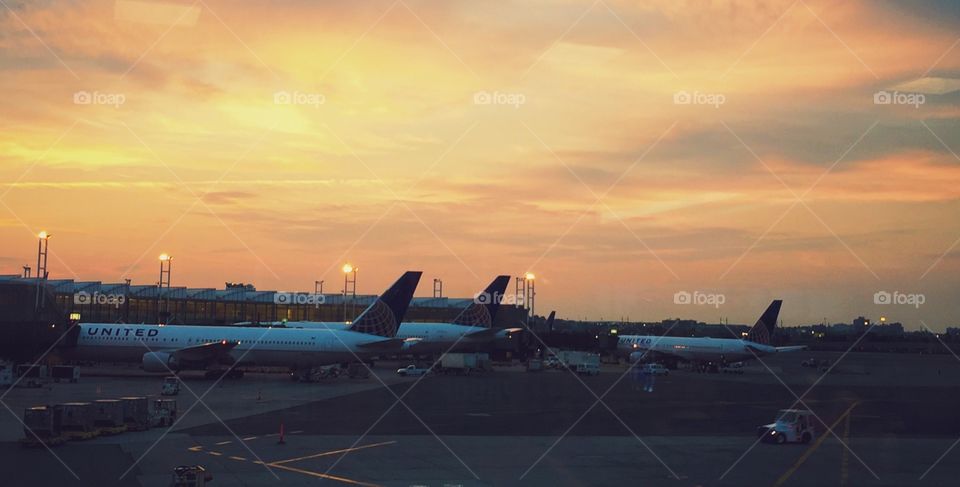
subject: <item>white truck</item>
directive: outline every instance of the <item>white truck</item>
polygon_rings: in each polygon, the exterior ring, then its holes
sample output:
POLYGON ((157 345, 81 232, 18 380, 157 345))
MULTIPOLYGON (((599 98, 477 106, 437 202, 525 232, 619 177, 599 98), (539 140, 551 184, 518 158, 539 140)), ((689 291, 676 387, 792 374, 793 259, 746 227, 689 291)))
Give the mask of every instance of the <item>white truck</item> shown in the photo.
POLYGON ((404 377, 413 377, 425 375, 429 374, 431 370, 429 368, 417 367, 412 364, 405 367, 397 370, 397 375, 404 377))
POLYGON ((757 434, 762 441, 780 444, 789 442, 796 443, 808 443, 815 437, 814 416, 810 410, 785 409, 778 412, 775 422, 758 427, 757 434))
POLYGON ((588 375, 596 375, 600 373, 600 358, 599 354, 589 352, 577 351, 558 351, 557 357, 561 364, 559 368, 567 368, 579 374, 588 375))
POLYGON ((441 359, 441 371, 446 374, 467 375, 474 373, 480 373, 490 369, 490 364, 489 355, 485 353, 445 353, 441 359))

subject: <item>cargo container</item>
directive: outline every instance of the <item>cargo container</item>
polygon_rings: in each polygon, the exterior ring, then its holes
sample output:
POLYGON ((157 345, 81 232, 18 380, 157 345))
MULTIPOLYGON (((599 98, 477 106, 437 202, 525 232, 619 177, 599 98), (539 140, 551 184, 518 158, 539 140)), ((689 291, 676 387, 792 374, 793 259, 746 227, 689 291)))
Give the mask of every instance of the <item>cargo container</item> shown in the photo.
POLYGON ((61 423, 61 417, 62 411, 58 408, 47 406, 38 406, 25 409, 23 417, 24 429, 25 438, 20 439, 20 444, 26 447, 41 446, 45 445, 49 447, 59 445, 67 440, 62 434, 61 423))
POLYGON ((78 382, 79 376, 79 368, 75 366, 58 365, 51 368, 51 376, 54 382, 58 383, 61 381, 65 381, 73 383, 78 382))
POLYGON ((150 425, 150 418, 149 403, 147 397, 122 397, 121 401, 123 405, 123 418, 128 431, 142 431, 148 429, 150 425))
POLYGON ((441 361, 441 371, 448 374, 467 375, 488 370, 490 367, 489 355, 485 353, 447 353, 442 356, 441 361))
POLYGON ((93 404, 86 402, 72 402, 61 404, 55 407, 61 410, 61 425, 62 431, 65 437, 70 440, 83 440, 92 438, 99 436, 100 432, 94 423, 94 408, 93 404))
POLYGON ((38 364, 24 364, 17 366, 17 377, 19 377, 19 381, 18 383, 20 387, 40 387, 47 382, 49 378, 47 365, 38 364))
POLYGON ((94 424, 100 429, 102 434, 112 435, 121 433, 127 430, 124 420, 124 409, 122 400, 112 399, 102 399, 94 402, 94 424))

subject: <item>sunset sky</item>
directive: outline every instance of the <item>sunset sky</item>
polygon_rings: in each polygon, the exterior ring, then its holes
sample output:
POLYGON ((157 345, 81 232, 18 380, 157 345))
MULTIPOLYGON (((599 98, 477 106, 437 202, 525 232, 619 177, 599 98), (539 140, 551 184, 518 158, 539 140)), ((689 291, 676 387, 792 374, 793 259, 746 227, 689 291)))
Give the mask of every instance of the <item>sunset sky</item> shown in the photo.
POLYGON ((957 326, 960 245, 960 9, 955 2, 778 0, 752 1, 397 0, 352 2, 130 1, 3 0, 0 10, 0 274, 15 274, 36 259, 36 232, 51 231, 50 278, 156 283, 160 252, 173 254, 173 285, 221 288, 225 281, 253 282, 259 289, 308 290, 321 278, 333 292, 342 286, 340 267, 347 260, 359 267, 359 292, 377 293, 408 268, 426 271, 418 295, 429 296, 431 279, 441 277, 449 296, 471 296, 497 274, 537 273, 537 314, 556 309, 563 318, 658 320, 673 316, 752 323, 771 298, 783 298, 786 325, 884 315, 916 329, 957 326), (721 308, 673 304, 676 291, 725 294, 721 308), (925 294, 922 307, 873 304, 877 291, 925 294))

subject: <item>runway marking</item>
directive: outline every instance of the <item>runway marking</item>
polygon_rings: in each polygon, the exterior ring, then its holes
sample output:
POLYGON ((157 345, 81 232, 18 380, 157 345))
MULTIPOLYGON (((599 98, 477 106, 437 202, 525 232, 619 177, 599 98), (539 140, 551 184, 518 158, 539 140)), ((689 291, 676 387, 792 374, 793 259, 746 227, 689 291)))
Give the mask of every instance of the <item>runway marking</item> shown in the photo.
POLYGON ((282 465, 268 464, 272 467, 315 477, 324 479, 337 481, 353 485, 368 487, 382 487, 377 484, 368 483, 351 479, 335 476, 287 466, 288 465, 282 465))
POLYGON ((225 445, 228 444, 232 443, 232 440, 228 440, 226 441, 222 441, 214 444, 217 446, 225 445))
MULTIPOLYGON (((809 449, 795 462, 793 466, 782 475, 772 487, 779 487, 786 482, 814 451, 818 449, 829 436, 826 431, 825 431, 809 449)), ((837 419, 829 428, 829 430, 833 430, 841 421, 848 417, 851 412, 860 402, 856 401, 843 413, 837 419)))
POLYGON ((326 452, 278 461, 268 464, 274 466, 320 457, 352 452, 367 449, 398 443, 395 441, 387 441, 385 442, 377 443, 365 445, 358 447, 335 450, 326 452))
MULTIPOLYGON (((321 457, 346 453, 389 445, 398 443, 396 441, 387 441, 355 447, 335 450, 267 463, 259 460, 250 460, 244 457, 236 456, 226 457, 235 461, 249 461, 254 464, 266 466, 310 476, 321 479, 330 480, 363 487, 381 487, 380 485, 322 473, 290 466, 285 464, 321 457)), ((204 447, 200 444, 187 449, 193 452, 202 452, 204 447)), ((220 457, 223 453, 211 450, 205 452, 209 455, 220 457)), ((257 435, 241 439, 247 441, 259 438, 257 435)), ((231 441, 223 441, 215 444, 222 445, 231 443, 231 441)), ((294 431, 289 434, 303 433, 301 431, 294 431)), ((267 437, 272 435, 262 435, 267 437)))
MULTIPOLYGON (((848 476, 849 468, 848 470, 849 460, 849 449, 844 448, 842 452, 841 471, 840 487, 843 487, 847 485, 848 476)), ((849 444, 850 425, 851 421, 851 415, 848 414, 845 421, 843 436, 843 442, 849 444)))

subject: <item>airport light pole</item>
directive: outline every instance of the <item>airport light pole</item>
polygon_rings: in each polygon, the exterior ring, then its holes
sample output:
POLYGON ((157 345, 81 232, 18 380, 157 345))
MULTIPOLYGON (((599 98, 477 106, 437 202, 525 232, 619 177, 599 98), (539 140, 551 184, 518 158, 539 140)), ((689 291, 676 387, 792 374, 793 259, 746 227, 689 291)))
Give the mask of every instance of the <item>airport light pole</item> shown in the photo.
POLYGON ((158 296, 157 300, 158 318, 158 324, 165 324, 165 320, 169 315, 169 292, 171 281, 171 274, 173 257, 166 253, 159 255, 160 267, 160 278, 158 282, 158 296), (161 302, 164 295, 167 299, 163 310, 161 312, 161 302), (166 287, 166 293, 163 292, 164 287, 166 287))
POLYGON ((325 281, 323 280, 318 280, 320 281, 315 281, 315 294, 319 294, 322 295, 323 293, 323 286, 325 281))
POLYGON ((524 300, 527 306, 530 311, 530 315, 533 316, 535 315, 535 276, 532 272, 528 272, 524 275, 526 283, 525 287, 526 289, 526 295, 524 300))
POLYGON ((440 278, 436 278, 432 281, 434 282, 433 295, 434 298, 443 298, 443 282, 440 278))
POLYGON ((351 305, 354 303, 356 295, 356 285, 358 268, 351 265, 352 264, 346 263, 342 268, 344 275, 343 300, 343 321, 347 323, 347 300, 348 292, 351 296, 351 305))
POLYGON ((39 310, 42 304, 42 300, 41 296, 45 294, 41 292, 42 280, 46 280, 48 276, 47 265, 47 261, 49 241, 52 235, 45 231, 41 231, 38 235, 38 251, 36 271, 36 290, 35 309, 39 310))

